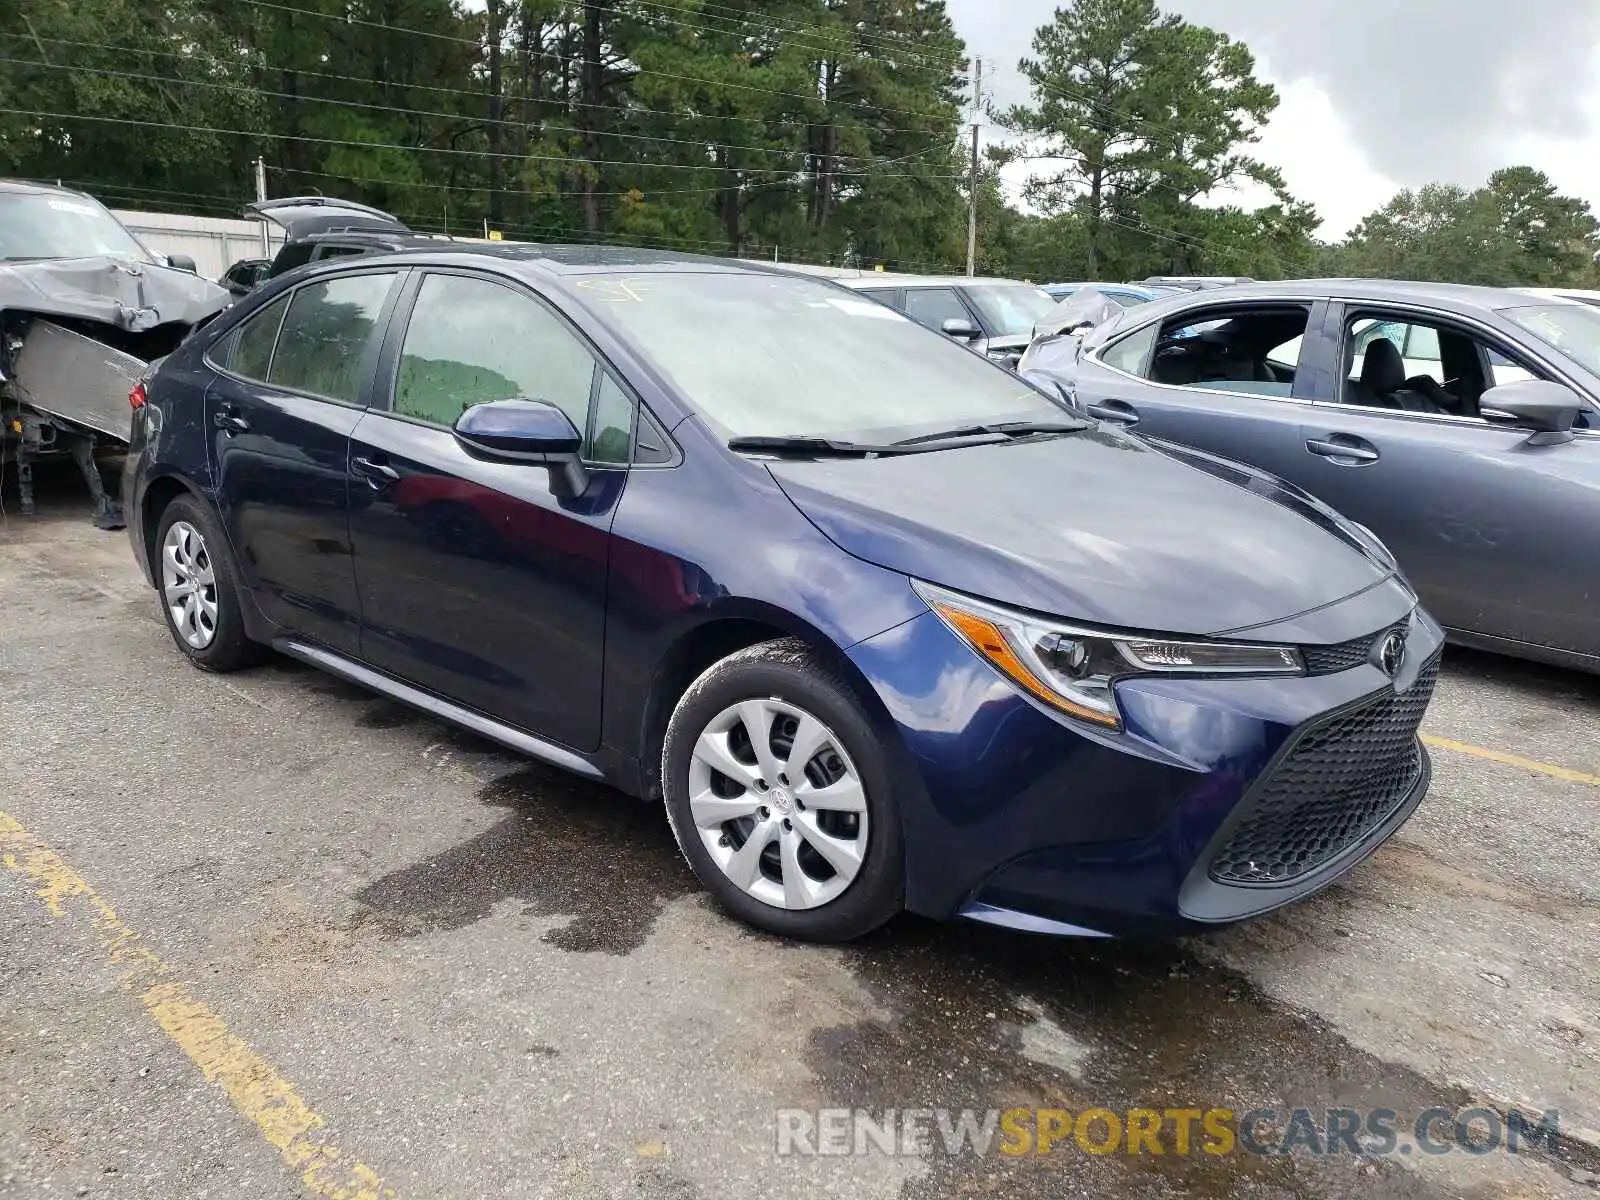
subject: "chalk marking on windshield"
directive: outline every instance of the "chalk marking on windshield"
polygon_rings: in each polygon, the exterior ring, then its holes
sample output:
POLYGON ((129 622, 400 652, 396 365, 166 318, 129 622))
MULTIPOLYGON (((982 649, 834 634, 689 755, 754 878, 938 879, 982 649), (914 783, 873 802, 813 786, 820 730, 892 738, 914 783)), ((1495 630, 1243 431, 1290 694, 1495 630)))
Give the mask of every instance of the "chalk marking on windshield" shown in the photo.
POLYGON ((604 293, 596 298, 607 303, 643 303, 645 295, 642 289, 643 280, 635 278, 618 280, 610 279, 587 279, 578 281, 578 288, 604 293))

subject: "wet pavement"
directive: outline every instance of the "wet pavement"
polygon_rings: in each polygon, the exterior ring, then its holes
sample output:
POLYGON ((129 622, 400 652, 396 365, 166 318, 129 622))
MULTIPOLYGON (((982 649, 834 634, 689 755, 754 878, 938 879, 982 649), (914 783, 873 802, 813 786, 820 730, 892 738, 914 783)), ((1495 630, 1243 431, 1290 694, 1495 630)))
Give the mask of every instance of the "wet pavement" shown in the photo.
MULTIPOLYGON (((701 895, 657 810, 509 753, 287 661, 220 679, 181 662, 118 534, 97 533, 62 500, 34 523, 0 517, 0 738, 0 809, 93 889, 186 986, 207 1022, 183 1024, 127 984, 127 965, 63 884, 60 917, 38 898, 42 857, 0 873, 0 1196, 262 1197, 339 1194, 297 1153, 320 1137, 373 1172, 370 1196, 425 1197, 1117 1197, 1568 1197, 1600 1191, 1600 988, 1600 785, 1436 747, 1434 792, 1397 840, 1324 896, 1250 926, 1180 943, 1063 943, 907 918, 846 949, 787 944, 732 924, 701 895), (1433 1107, 1560 1110, 1561 1134, 1520 1154, 1395 1152, 1386 1156, 1086 1153, 1069 1138, 1048 1154, 779 1156, 781 1110, 1273 1110, 1261 1139, 1281 1138, 1292 1110, 1395 1109, 1401 1126, 1433 1107), (217 1047, 238 1044, 317 1117, 299 1141, 283 1135, 284 1092, 263 1108, 259 1073, 234 1089, 217 1047)), ((1430 735, 1584 777, 1600 776, 1600 681, 1453 652, 1426 728, 1430 735)))

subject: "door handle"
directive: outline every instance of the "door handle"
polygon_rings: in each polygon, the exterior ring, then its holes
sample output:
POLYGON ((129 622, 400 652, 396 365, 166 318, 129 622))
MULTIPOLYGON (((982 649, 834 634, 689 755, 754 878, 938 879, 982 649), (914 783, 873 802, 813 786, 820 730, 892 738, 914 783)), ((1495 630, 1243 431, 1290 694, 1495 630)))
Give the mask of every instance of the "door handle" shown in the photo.
POLYGON ((249 422, 237 414, 236 410, 230 406, 221 409, 214 414, 213 422, 216 427, 223 430, 229 437, 248 432, 250 428, 249 422))
POLYGON ((366 478, 369 484, 375 489, 380 489, 400 480, 400 473, 385 461, 379 459, 363 457, 356 457, 351 460, 352 469, 358 474, 366 478))
POLYGON ((1342 465, 1365 465, 1378 461, 1381 455, 1376 448, 1362 439, 1342 434, 1331 434, 1325 439, 1311 439, 1306 442, 1308 452, 1333 460, 1346 460, 1342 465))
POLYGON ((1136 425, 1140 419, 1138 411, 1131 405, 1121 401, 1111 400, 1086 405, 1084 411, 1091 417, 1127 426, 1136 425))

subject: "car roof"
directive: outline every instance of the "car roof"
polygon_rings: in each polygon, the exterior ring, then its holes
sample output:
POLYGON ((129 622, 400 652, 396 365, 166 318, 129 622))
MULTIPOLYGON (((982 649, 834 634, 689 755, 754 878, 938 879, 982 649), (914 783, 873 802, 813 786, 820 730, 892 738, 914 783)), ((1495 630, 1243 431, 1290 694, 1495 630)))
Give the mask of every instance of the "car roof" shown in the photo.
MULTIPOLYGON (((644 248, 582 244, 460 241, 450 241, 419 234, 385 235, 368 232, 354 238, 385 243, 382 252, 356 257, 330 258, 310 265, 317 274, 345 269, 368 269, 375 263, 454 266, 492 263, 512 273, 527 271, 548 277, 581 276, 651 272, 678 272, 794 276, 771 264, 721 257, 644 248)), ((318 240, 353 241, 351 234, 329 234, 318 240)))
POLYGON ((1375 302, 1418 303, 1478 312, 1528 306, 1531 302, 1530 294, 1514 289, 1431 282, 1359 278, 1330 278, 1247 283, 1187 293, 1154 301, 1149 312, 1176 310, 1191 306, 1221 304, 1231 300, 1305 300, 1334 299, 1375 302))
POLYGON ((42 194, 65 195, 94 199, 89 193, 80 190, 42 182, 7 178, 0 178, 0 192, 19 194, 42 194))
POLYGON ((1588 300, 1600 300, 1600 290, 1577 287, 1526 287, 1513 289, 1520 293, 1544 299, 1563 299, 1582 298, 1588 300))
POLYGON ((884 272, 845 273, 834 277, 835 281, 851 288, 862 289, 881 287, 929 287, 934 286, 959 288, 984 285, 1042 286, 1028 284, 1020 280, 997 277, 942 276, 892 273, 884 272))

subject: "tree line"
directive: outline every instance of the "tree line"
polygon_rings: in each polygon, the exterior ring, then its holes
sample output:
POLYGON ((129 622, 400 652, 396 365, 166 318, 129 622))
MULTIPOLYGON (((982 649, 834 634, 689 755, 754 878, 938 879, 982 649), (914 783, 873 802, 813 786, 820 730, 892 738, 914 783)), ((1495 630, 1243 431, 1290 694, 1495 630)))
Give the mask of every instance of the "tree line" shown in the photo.
MULTIPOLYGON (((420 230, 555 241, 596 241, 921 271, 959 270, 965 258, 968 111, 973 66, 941 0, 485 0, 475 7, 443 0, 23 0, 21 19, 0 25, 0 172, 79 185, 115 206, 232 215, 252 196, 258 155, 272 196, 320 191, 389 209, 420 230)), ((1243 43, 1160 10, 1154 0, 1071 0, 1038 32, 1021 67, 1028 103, 985 102, 992 139, 979 179, 980 270, 1024 278, 1138 278, 1150 274, 1365 274, 1489 283, 1595 283, 1600 234, 1587 201, 1563 195, 1535 169, 1508 167, 1475 191, 1444 184, 1401 193, 1335 246, 1317 241, 1318 214, 1250 151, 1279 101, 1243 43), (1253 208, 1232 201, 1232 190, 1248 183, 1271 200, 1253 208)))

